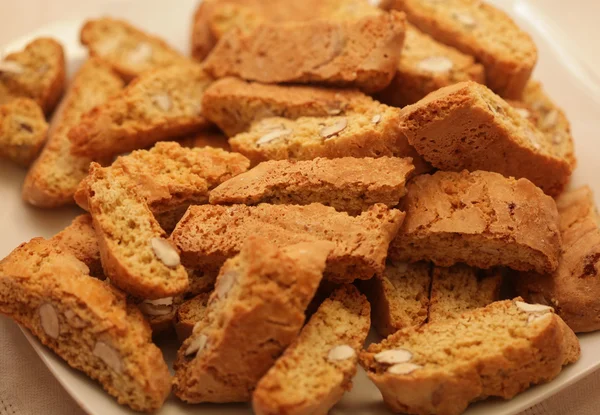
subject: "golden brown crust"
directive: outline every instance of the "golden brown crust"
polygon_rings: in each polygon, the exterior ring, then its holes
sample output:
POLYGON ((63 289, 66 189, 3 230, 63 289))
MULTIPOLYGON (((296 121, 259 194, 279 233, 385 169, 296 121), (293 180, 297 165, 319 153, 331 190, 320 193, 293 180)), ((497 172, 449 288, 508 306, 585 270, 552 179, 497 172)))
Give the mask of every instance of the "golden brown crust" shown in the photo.
POLYGON ((473 56, 485 66, 487 85, 502 97, 519 100, 537 61, 537 49, 531 37, 519 28, 507 14, 487 3, 476 0, 454 0, 446 1, 442 4, 433 0, 395 0, 391 8, 405 12, 409 21, 423 31, 442 43, 449 45, 465 53, 473 56))
MULTIPOLYGON (((22 190, 23 200, 37 207, 52 208, 74 203, 73 197, 78 185, 88 173, 91 159, 83 156, 76 156, 70 153, 71 143, 67 135, 70 129, 79 122, 82 115, 96 106, 101 104, 122 89, 124 85, 123 81, 104 63, 96 58, 91 58, 84 63, 75 76, 57 112, 53 117, 47 143, 38 158, 29 170, 24 182, 22 190)), ((95 160, 104 163, 108 160, 95 160)))
POLYGON ((470 171, 481 170, 498 172, 508 177, 527 178, 551 196, 560 194, 570 179, 572 168, 569 160, 556 156, 543 134, 524 118, 511 106, 484 86, 473 82, 462 82, 439 90, 430 94, 418 103, 404 108, 401 114, 401 130, 407 137, 410 143, 424 159, 441 170, 459 171, 466 169, 470 171))
POLYGON ((210 402, 242 402, 250 400, 252 391, 259 380, 274 363, 276 359, 295 338, 300 330, 304 321, 304 311, 319 285, 327 256, 333 245, 327 241, 314 244, 303 243, 281 249, 276 247, 264 238, 250 237, 239 255, 227 261, 220 272, 215 289, 208 303, 208 320, 202 321, 194 330, 192 336, 183 343, 174 365, 176 372, 174 387, 175 394, 181 399, 189 403, 210 402), (202 340, 204 344, 196 350, 192 347, 202 340))
POLYGON ((70 365, 99 381, 106 391, 117 398, 118 402, 139 411, 152 411, 161 407, 171 390, 171 377, 161 352, 151 341, 151 332, 140 312, 135 307, 127 305, 123 294, 103 282, 89 276, 87 266, 52 242, 37 238, 19 247, 0 263, 0 312, 11 317, 29 330, 70 365))
POLYGON ((319 83, 330 85, 356 87, 367 92, 375 92, 386 87, 393 77, 403 42, 405 26, 404 17, 401 13, 394 12, 352 21, 335 23, 324 20, 292 23, 264 23, 248 34, 244 34, 237 28, 230 30, 219 42, 205 61, 206 71, 215 77, 234 76, 266 83, 319 83))
POLYGON ((352 389, 352 381, 357 369, 357 353, 362 347, 370 328, 370 306, 366 298, 352 285, 344 285, 334 292, 326 299, 304 327, 297 338, 260 381, 253 394, 252 401, 254 412, 258 415, 293 415, 326 414, 342 397, 344 393, 352 389), (336 347, 347 354, 331 359, 329 355, 336 347))
POLYGON ((405 261, 429 260, 440 266, 450 266, 461 261, 474 267, 487 268, 502 265, 519 270, 538 270, 543 273, 555 270, 558 265, 561 243, 558 222, 558 214, 555 201, 526 179, 508 179, 496 173, 478 171, 471 173, 466 171, 459 173, 440 171, 434 174, 418 176, 409 183, 407 196, 402 200, 400 207, 406 211, 406 220, 390 248, 390 258, 405 261))
POLYGON ((550 308, 536 312, 525 312, 523 307, 529 306, 518 299, 499 302, 464 314, 456 319, 398 331, 379 344, 373 344, 360 355, 360 360, 369 377, 380 390, 387 406, 394 412, 422 414, 459 415, 466 409, 469 403, 486 397, 493 396, 509 399, 533 385, 550 381, 560 373, 562 366, 576 361, 579 357, 579 344, 576 336, 550 308), (381 351, 400 349, 395 356, 404 362, 394 366, 384 363, 385 355, 378 355, 381 351))
POLYGON ((27 98, 16 98, 3 105, 0 105, 0 157, 8 159, 26 167, 30 165, 37 156, 45 142, 48 130, 48 125, 41 109, 35 101, 27 98))
POLYGON ((202 114, 200 102, 204 91, 212 81, 199 64, 179 65, 153 70, 145 73, 127 86, 122 92, 82 116, 81 122, 70 130, 69 135, 72 145, 71 150, 73 154, 92 157, 108 157, 140 148, 148 147, 159 141, 175 139, 209 126, 209 123, 202 114))
POLYGON ((230 206, 191 206, 171 235, 170 239, 180 252, 182 262, 186 267, 200 269, 216 269, 227 259, 237 254, 248 237, 258 234, 282 247, 302 242, 331 241, 336 245, 327 260, 326 277, 337 282, 350 282, 356 279, 370 279, 375 273, 383 271, 389 243, 394 237, 403 220, 404 214, 396 209, 389 209, 383 205, 377 204, 359 216, 353 217, 345 213, 337 212, 332 208, 315 203, 305 206, 261 204, 257 206, 234 205, 230 206))
POLYGON ((319 158, 308 161, 292 161, 288 160, 263 162, 247 172, 226 181, 210 192, 210 204, 236 204, 255 205, 260 203, 305 205, 313 203, 320 203, 356 216, 376 203, 381 203, 391 208, 395 207, 405 194, 405 182, 414 170, 411 160, 406 159, 382 157, 377 159, 367 158, 349 158, 327 159, 319 158))
POLYGON ((65 67, 65 58, 62 45, 52 38, 38 38, 27 45, 24 50, 7 55, 3 60, 13 67, 12 71, 0 71, 0 104, 4 104, 16 98, 29 98, 36 101, 47 116, 52 112, 62 95, 66 80, 65 67))

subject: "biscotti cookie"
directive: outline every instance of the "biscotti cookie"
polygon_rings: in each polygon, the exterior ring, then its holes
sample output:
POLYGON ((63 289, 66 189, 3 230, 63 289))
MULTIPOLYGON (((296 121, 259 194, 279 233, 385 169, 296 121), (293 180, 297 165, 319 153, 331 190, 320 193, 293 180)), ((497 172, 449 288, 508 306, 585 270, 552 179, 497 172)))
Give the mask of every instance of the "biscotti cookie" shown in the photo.
POLYGON ((537 49, 531 37, 519 28, 507 14, 487 3, 477 0, 454 0, 446 1, 442 4, 436 0, 395 0, 392 8, 406 12, 408 21, 437 40, 475 57, 485 68, 487 85, 502 97, 514 99, 520 98, 537 61, 537 49))
POLYGON ((189 288, 186 294, 187 297, 196 295, 212 291, 214 287, 215 282, 218 275, 218 269, 203 270, 197 269, 187 269, 188 273, 189 283, 189 288))
POLYGON ((0 106, 16 98, 29 98, 37 102, 47 116, 51 113, 61 97, 65 83, 65 58, 62 46, 52 38, 39 38, 28 44, 24 50, 9 54, 0 61, 0 106))
POLYGON ((20 246, 0 263, 0 313, 5 314, 27 328, 47 346, 74 368, 83 372, 100 383, 104 389, 121 403, 139 411, 152 411, 160 408, 171 390, 171 377, 161 352, 151 341, 151 332, 140 312, 133 306, 127 305, 124 295, 103 282, 89 276, 87 267, 68 252, 64 251, 53 242, 37 238, 20 246))
POLYGON ((417 103, 404 108, 401 113, 401 129, 410 143, 425 160, 441 170, 459 171, 466 169, 470 171, 481 170, 492 171, 518 178, 527 178, 551 196, 560 194, 569 180, 572 170, 570 162, 564 158, 557 157, 542 133, 523 117, 511 106, 484 86, 473 82, 463 82, 437 90, 417 103))
POLYGON ((207 317, 207 307, 209 298, 211 293, 209 292, 199 294, 196 296, 180 305, 177 311, 175 323, 175 328, 178 339, 182 342, 186 339, 191 336, 194 326, 203 319, 207 317))
POLYGON ((187 64, 188 59, 171 47, 160 38, 146 33, 125 21, 106 17, 98 19, 87 21, 81 29, 80 37, 81 43, 87 47, 91 56, 97 56, 110 65, 124 80, 129 81, 150 70, 161 68, 176 64, 187 64))
POLYGON ((74 255, 78 260, 82 262, 88 267, 90 275, 100 279, 104 279, 104 273, 102 267, 97 237, 93 225, 91 215, 85 214, 76 217, 69 226, 57 234, 53 236, 50 240, 55 246, 74 255))
POLYGON ((460 262, 476 267, 485 269, 502 265, 518 270, 536 270, 542 273, 549 273, 557 268, 561 247, 561 241, 558 225, 559 220, 555 201, 526 179, 506 178, 496 173, 479 171, 471 173, 464 171, 460 173, 444 172, 419 176, 409 183, 406 195, 401 202, 400 208, 406 211, 406 218, 397 236, 390 246, 390 257, 397 260, 410 261, 429 260, 440 266, 450 266, 460 262))
POLYGON ((36 158, 46 139, 48 129, 48 125, 41 109, 35 101, 27 98, 18 98, 0 106, 0 158, 5 158, 15 162, 23 166, 28 166, 36 158))
POLYGON ((319 158, 307 161, 284 160, 263 162, 247 172, 226 181, 210 192, 210 204, 236 204, 255 205, 260 203, 305 205, 317 202, 351 214, 358 214, 376 203, 382 203, 389 207, 395 207, 405 194, 405 184, 414 169, 410 159, 382 157, 377 159, 367 158, 348 158, 328 159, 319 158))
POLYGON ((189 403, 210 402, 245 402, 250 400, 252 392, 259 380, 274 363, 276 359, 295 338, 302 327, 305 318, 304 311, 317 290, 328 254, 333 244, 326 242, 299 244, 280 249, 264 238, 250 237, 238 255, 225 263, 221 270, 208 304, 207 319, 201 320, 179 350, 174 366, 176 370, 174 392, 181 399, 189 403))
POLYGON ((89 179, 85 181, 88 188, 87 206, 93 219, 93 225, 98 238, 102 263, 106 276, 117 286, 133 296, 149 299, 159 299, 184 293, 188 287, 188 274, 180 263, 179 254, 165 238, 165 233, 155 219, 144 198, 136 192, 137 183, 128 179, 125 173, 115 168, 102 168, 96 163, 91 163, 89 179))
POLYGON ((599 220, 592 191, 586 186, 562 195, 557 199, 563 247, 558 269, 550 275, 523 273, 516 278, 517 292, 528 300, 554 306, 556 311, 575 332, 588 332, 600 329, 600 287, 598 280, 600 265, 600 231, 598 227, 599 220))
POLYGON ((107 157, 150 146, 158 141, 169 140, 192 133, 210 124, 202 114, 201 101, 204 90, 212 81, 199 65, 191 64, 157 69, 144 74, 131 83, 120 93, 82 116, 80 123, 72 128, 69 134, 72 144, 71 153, 90 157, 107 157))
POLYGON ((150 300, 146 300, 133 297, 130 299, 142 313, 146 319, 152 331, 152 335, 158 335, 172 329, 179 306, 183 304, 184 300, 183 295, 179 295, 172 297, 167 297, 159 299, 150 300))
POLYGON ((298 337, 259 382, 253 394, 252 401, 254 412, 258 415, 268 415, 291 414, 299 415, 326 414, 342 397, 344 393, 352 389, 352 379, 356 373, 358 357, 357 352, 361 350, 370 328, 370 306, 366 298, 352 285, 345 285, 335 291, 329 298, 324 301, 302 330, 298 337))
POLYGON ((312 0, 295 3, 284 0, 207 0, 201 2, 194 16, 191 42, 192 46, 192 56, 198 60, 203 60, 209 53, 221 37, 230 29, 237 28, 243 33, 247 33, 265 22, 280 22, 305 21, 317 19, 323 19, 333 21, 340 21, 369 16, 376 16, 382 14, 381 10, 373 6, 366 0, 312 0))
MULTIPOLYGON (((226 136, 215 128, 208 130, 199 132, 178 141, 182 147, 197 148, 207 147, 218 148, 227 151, 231 151, 227 136, 226 136)), ((204 114, 207 111, 203 111, 204 114)))
POLYGON ((525 303, 518 299, 503 301, 464 314, 454 320, 447 320, 397 332, 379 344, 373 344, 365 351, 360 354, 360 360, 369 377, 379 389, 387 406, 394 412, 414 414, 431 414, 460 415, 471 402, 489 397, 509 399, 524 391, 533 385, 550 381, 559 374, 563 366, 578 360, 580 351, 578 339, 551 307, 525 303))
MULTIPOLYGON (((71 143, 68 137, 70 128, 78 124, 82 115, 98 105, 104 103, 107 99, 121 90, 124 85, 123 81, 105 64, 97 58, 91 58, 84 63, 75 76, 58 110, 53 119, 47 142, 40 155, 28 172, 22 188, 22 196, 25 201, 37 207, 52 208, 74 203, 73 197, 79 183, 87 176, 91 159, 84 156, 78 156, 71 154, 71 143)), ((99 160, 104 162, 108 160, 99 160)))
MULTIPOLYGON (((208 191, 225 181, 247 170, 249 162, 244 156, 209 147, 201 148, 185 148, 174 142, 159 142, 149 150, 138 150, 117 159, 108 169, 131 183, 136 193, 143 198, 163 229, 171 231, 190 205, 208 203, 208 191)), ((75 195, 76 202, 84 209, 88 209, 87 203, 90 188, 85 180, 75 195)))
POLYGON ((499 269, 489 270, 478 270, 463 264, 459 264, 449 268, 433 267, 428 318, 429 323, 455 318, 467 311, 486 306, 500 299, 500 290, 502 282, 502 273, 499 269))
POLYGON ((456 83, 469 80, 485 84, 485 75, 483 66, 475 62, 472 56, 464 54, 453 48, 440 43, 411 25, 407 24, 405 43, 403 47, 395 76, 389 85, 378 94, 378 99, 390 105, 401 107, 415 103, 430 93, 440 88, 456 83))
POLYGON ((248 34, 244 34, 236 28, 228 32, 219 42, 204 62, 206 71, 215 77, 233 76, 266 83, 317 83, 340 86, 355 87, 368 92, 375 92, 384 88, 389 84, 394 74, 404 39, 405 23, 402 13, 392 12, 379 15, 346 22, 331 22, 326 20, 286 23, 264 23, 248 34))
POLYGON ((327 260, 326 276, 334 282, 351 282, 355 279, 370 279, 375 273, 383 271, 389 244, 396 234, 403 220, 404 214, 396 209, 389 209, 381 204, 375 205, 359 216, 353 217, 317 203, 305 206, 261 204, 257 206, 234 205, 230 206, 191 206, 171 235, 170 239, 180 252, 182 263, 187 267, 194 269, 216 269, 227 259, 237 254, 248 237, 259 234, 279 246, 286 246, 303 242, 331 241, 336 245, 327 260))
POLYGON ((421 325, 426 322, 428 315, 429 299, 431 283, 431 265, 426 262, 409 263, 403 262, 388 261, 384 271, 376 275, 371 279, 360 283, 360 288, 366 293, 372 308, 372 321, 375 328, 381 336, 386 337, 400 329, 421 325))
POLYGON ((265 118, 252 124, 248 131, 230 138, 229 142, 233 150, 243 154, 256 164, 262 161, 287 159, 302 160, 309 160, 319 157, 331 158, 350 157, 412 157, 416 175, 431 170, 431 166, 426 163, 409 143, 400 130, 400 109, 377 103, 362 110, 341 115, 321 117, 301 117, 294 120, 279 117, 265 118))
POLYGON ((304 116, 310 116, 314 117, 343 114, 348 111, 359 111, 365 107, 373 107, 379 104, 371 98, 358 90, 327 88, 299 85, 276 85, 245 81, 238 78, 228 77, 216 81, 205 91, 202 102, 203 114, 214 123, 230 137, 248 130, 251 124, 264 118, 279 117, 294 119, 304 116))

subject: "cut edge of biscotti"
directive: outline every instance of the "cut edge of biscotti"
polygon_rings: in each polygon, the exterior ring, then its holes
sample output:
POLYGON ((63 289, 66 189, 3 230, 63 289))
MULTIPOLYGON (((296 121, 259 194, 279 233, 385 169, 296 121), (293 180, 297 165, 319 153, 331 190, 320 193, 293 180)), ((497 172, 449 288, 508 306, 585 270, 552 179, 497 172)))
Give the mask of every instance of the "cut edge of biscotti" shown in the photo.
POLYGON ((48 126, 42 110, 35 101, 28 98, 17 98, 3 105, 0 105, 0 157, 10 160, 24 167, 28 166, 35 160, 46 141, 48 126))

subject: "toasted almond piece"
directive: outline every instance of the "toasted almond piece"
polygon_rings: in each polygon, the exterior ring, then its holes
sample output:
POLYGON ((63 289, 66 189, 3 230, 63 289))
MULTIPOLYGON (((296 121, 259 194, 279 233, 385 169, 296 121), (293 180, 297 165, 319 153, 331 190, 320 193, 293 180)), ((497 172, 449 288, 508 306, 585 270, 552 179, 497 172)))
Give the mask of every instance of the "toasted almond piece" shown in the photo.
POLYGON ((123 371, 123 365, 119 353, 113 348, 107 344, 101 341, 97 341, 95 345, 92 354, 100 358, 108 367, 120 375, 123 371))
POLYGON ((140 42, 137 46, 133 51, 131 51, 128 57, 130 63, 135 65, 145 63, 151 58, 153 51, 152 47, 149 43, 145 42, 140 42))
POLYGON ((518 308, 525 312, 530 313, 544 313, 553 311, 553 308, 549 306, 540 304, 531 304, 520 301, 516 301, 515 303, 518 308))
POLYGON ((387 350, 377 353, 374 357, 375 361, 379 363, 388 364, 392 365, 396 364, 409 362, 412 358, 412 353, 405 349, 400 348, 398 349, 387 350))
POLYGON ((75 328, 83 328, 85 327, 89 324, 75 314, 76 313, 72 310, 66 310, 64 314, 69 324, 70 325, 75 328))
POLYGON ((161 238, 156 237, 151 239, 151 245, 154 252, 158 259, 162 262, 168 267, 174 268, 180 265, 180 258, 177 252, 169 242, 161 238))
POLYGON ((57 339, 59 335, 59 322, 58 315, 53 305, 49 303, 45 303, 39 307, 39 312, 41 324, 43 330, 50 338, 57 339))
POLYGON ((0 61, 0 72, 7 73, 16 74, 16 75, 20 74, 24 72, 24 69, 22 65, 15 61, 0 61))
POLYGON ((542 122, 541 127, 544 129, 549 129, 555 126, 558 121, 559 113, 556 109, 554 109, 547 113, 542 122))
POLYGON ((372 117, 371 122, 374 124, 378 124, 381 120, 382 117, 381 114, 376 114, 372 117))
POLYGON ((417 66, 420 70, 433 73, 444 73, 448 72, 452 69, 454 65, 452 61, 446 57, 442 56, 432 56, 422 60, 418 62, 417 66))
POLYGON ((472 28, 476 27, 477 23, 475 19, 469 14, 464 12, 453 12, 452 14, 453 18, 467 28, 472 28))
POLYGON ((392 366, 388 368, 387 372, 391 374, 400 375, 406 375, 411 373, 417 370, 422 368, 422 366, 417 364, 411 363, 400 363, 392 366))
POLYGON ((536 321, 547 318, 552 318, 552 313, 545 313, 541 314, 533 314, 529 315, 527 322, 529 324, 535 321, 536 321))
POLYGON ((347 119, 345 118, 341 118, 332 125, 323 128, 320 132, 321 137, 325 138, 329 138, 335 135, 336 135, 342 131, 347 127, 347 119))
POLYGON ((161 316, 166 315, 172 312, 173 308, 172 306, 173 302, 173 297, 166 297, 166 298, 154 300, 146 300, 139 304, 138 303, 138 308, 145 314, 149 316, 161 316))
POLYGON ((167 93, 163 93, 161 94, 157 94, 152 97, 152 99, 153 103, 157 106, 163 111, 170 111, 173 107, 171 98, 170 97, 167 93))
POLYGON ((292 131, 288 129, 277 129, 272 131, 271 131, 263 136, 257 140, 256 144, 259 145, 265 144, 270 142, 281 137, 289 134, 293 132, 292 131))
POLYGON ((515 108, 516 112, 522 116, 522 117, 527 119, 529 118, 531 114, 530 111, 524 108, 515 108))
POLYGON ((193 340, 188 347, 185 352, 185 355, 188 356, 202 351, 205 347, 208 339, 206 335, 202 334, 199 335, 193 340))
POLYGON ((237 272, 231 270, 224 273, 217 281, 215 289, 215 292, 218 298, 224 298, 231 289, 235 283, 237 278, 237 272))
POLYGON ((355 356, 356 354, 355 350, 351 346, 347 345, 339 345, 332 348, 328 353, 327 360, 331 362, 340 361, 346 360, 355 356))

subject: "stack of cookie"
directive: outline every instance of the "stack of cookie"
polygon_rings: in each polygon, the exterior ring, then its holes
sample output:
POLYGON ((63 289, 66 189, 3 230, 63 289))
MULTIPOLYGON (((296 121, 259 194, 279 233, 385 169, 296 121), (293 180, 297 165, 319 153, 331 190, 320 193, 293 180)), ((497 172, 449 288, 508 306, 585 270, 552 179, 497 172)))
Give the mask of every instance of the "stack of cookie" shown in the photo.
POLYGON ((257 414, 325 414, 349 391, 360 363, 392 411, 416 414, 461 414, 471 402, 492 396, 508 399, 535 384, 550 381, 580 356, 576 332, 600 330, 598 270, 600 235, 590 189, 564 193, 576 163, 568 119, 530 76, 538 57, 534 43, 506 14, 478 0, 389 0, 374 8, 367 0, 332 0, 301 2, 254 0, 204 0, 195 14, 190 59, 161 40, 123 21, 106 18, 86 22, 80 38, 91 55, 72 80, 48 128, 47 122, 64 88, 64 55, 57 42, 41 38, 0 63, 0 155, 30 167, 22 191, 24 202, 46 209, 75 203, 87 212, 54 237, 25 242, 0 263, 0 312, 17 320, 72 366, 94 378, 121 403, 141 412, 159 409, 171 392, 186 403, 250 402, 257 414), (181 342, 172 378, 160 350, 153 342, 159 336, 177 336, 181 342), (385 340, 363 349, 371 325, 385 340))

